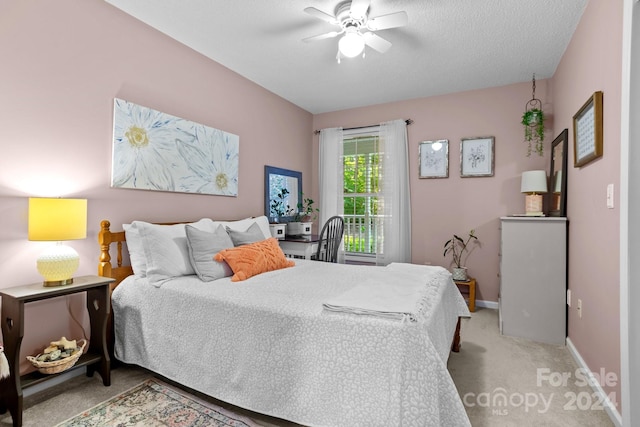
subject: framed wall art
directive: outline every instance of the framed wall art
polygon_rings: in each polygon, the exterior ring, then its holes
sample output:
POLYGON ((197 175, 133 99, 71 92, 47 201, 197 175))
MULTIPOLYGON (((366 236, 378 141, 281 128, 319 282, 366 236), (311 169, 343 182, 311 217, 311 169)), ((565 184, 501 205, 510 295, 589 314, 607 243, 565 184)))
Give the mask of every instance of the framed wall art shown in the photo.
POLYGON ((419 142, 419 178, 448 178, 449 153, 448 150, 449 145, 448 140, 442 139, 444 140, 425 141, 419 142))
POLYGON ((465 138, 461 139, 460 157, 460 177, 488 177, 494 175, 494 169, 495 137, 487 137, 465 138))
POLYGON ((116 98, 114 102, 114 122, 111 187, 122 188, 231 196, 237 197, 238 193, 239 136, 116 98))
POLYGON ((574 143, 574 167, 580 167, 603 155, 603 115, 602 111, 603 99, 603 92, 597 91, 591 96, 573 117, 574 143))

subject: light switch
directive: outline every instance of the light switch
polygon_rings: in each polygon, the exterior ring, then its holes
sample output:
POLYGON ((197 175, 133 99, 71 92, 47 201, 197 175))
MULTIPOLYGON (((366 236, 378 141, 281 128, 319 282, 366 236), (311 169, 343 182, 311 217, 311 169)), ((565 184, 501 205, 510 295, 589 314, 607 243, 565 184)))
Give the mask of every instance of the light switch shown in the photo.
POLYGON ((614 184, 608 184, 607 189, 607 208, 612 209, 614 208, 614 184))

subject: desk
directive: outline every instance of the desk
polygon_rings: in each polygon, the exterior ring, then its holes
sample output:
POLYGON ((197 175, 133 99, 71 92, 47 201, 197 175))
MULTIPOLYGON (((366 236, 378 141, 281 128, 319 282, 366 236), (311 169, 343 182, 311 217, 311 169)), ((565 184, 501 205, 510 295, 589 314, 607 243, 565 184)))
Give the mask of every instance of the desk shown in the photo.
POLYGON ((458 287, 462 286, 466 286, 468 289, 468 306, 470 312, 475 312, 475 297, 476 283, 476 279, 469 277, 467 281, 454 281, 458 287))
POLYGON ((278 241, 281 249, 287 257, 298 257, 306 259, 310 259, 317 252, 318 246, 320 240, 318 235, 313 235, 312 235, 292 237, 294 236, 287 236, 283 239, 278 241))
POLYGON ((66 371, 86 366, 88 377, 96 370, 100 373, 104 387, 110 385, 110 358, 107 351, 106 334, 107 322, 110 311, 110 284, 115 279, 96 276, 74 277, 74 284, 52 287, 43 287, 41 282, 23 286, 0 289, 2 300, 2 332, 4 340, 5 351, 9 364, 10 376, 0 381, 0 414, 10 411, 14 427, 22 426, 23 389, 54 378, 60 374, 45 375, 36 371, 22 376, 19 373, 20 349, 24 331, 24 304, 86 291, 86 304, 89 314, 91 337, 88 351, 80 357, 74 366, 66 371))

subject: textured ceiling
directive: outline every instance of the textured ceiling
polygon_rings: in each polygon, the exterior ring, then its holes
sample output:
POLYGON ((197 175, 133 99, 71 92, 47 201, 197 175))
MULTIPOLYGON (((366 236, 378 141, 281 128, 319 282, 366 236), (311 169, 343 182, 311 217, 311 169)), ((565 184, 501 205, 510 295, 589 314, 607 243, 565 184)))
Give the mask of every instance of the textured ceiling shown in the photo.
POLYGON ((365 58, 343 59, 339 65, 335 59, 338 39, 334 38, 305 43, 301 39, 334 30, 335 27, 304 12, 304 8, 312 6, 333 16, 338 0, 105 0, 131 15, 276 94, 314 114, 389 102, 504 85, 531 80, 534 72, 538 80, 552 76, 571 38, 588 0, 371 0, 369 18, 404 10, 408 13, 409 23, 406 27, 377 31, 378 34, 394 44, 384 55, 367 48, 365 58))

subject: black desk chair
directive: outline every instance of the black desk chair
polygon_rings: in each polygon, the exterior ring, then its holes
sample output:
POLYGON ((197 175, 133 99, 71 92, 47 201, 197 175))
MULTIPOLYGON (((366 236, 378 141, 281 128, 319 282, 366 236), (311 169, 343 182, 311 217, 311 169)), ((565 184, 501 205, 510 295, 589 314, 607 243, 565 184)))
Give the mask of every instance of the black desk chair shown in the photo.
POLYGON ((326 221, 319 236, 318 248, 314 260, 328 262, 337 263, 338 257, 338 252, 344 232, 344 221, 342 217, 338 216, 333 216, 326 221))

